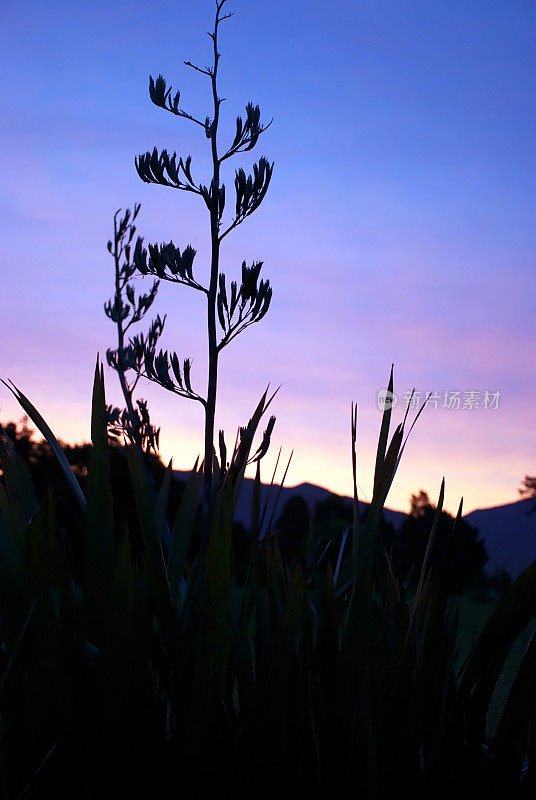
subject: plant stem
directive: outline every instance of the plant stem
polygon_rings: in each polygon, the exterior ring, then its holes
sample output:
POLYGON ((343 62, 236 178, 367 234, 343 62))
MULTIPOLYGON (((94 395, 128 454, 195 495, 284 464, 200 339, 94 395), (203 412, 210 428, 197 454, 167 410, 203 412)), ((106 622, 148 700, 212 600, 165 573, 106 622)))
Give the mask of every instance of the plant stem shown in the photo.
MULTIPOLYGON (((124 338, 123 321, 119 318, 117 322, 118 340, 118 369, 117 371, 122 391, 131 423, 132 429, 137 439, 137 418, 134 409, 132 399, 132 390, 128 385, 125 375, 125 370, 122 362, 124 347, 124 338)), ((122 302, 122 297, 120 281, 120 256, 116 217, 114 217, 114 251, 116 302, 122 302)))
POLYGON ((217 39, 220 9, 222 4, 218 4, 214 32, 211 36, 214 50, 214 65, 211 76, 214 110, 214 117, 210 136, 213 166, 213 174, 210 193, 212 201, 210 212, 211 238, 211 269, 208 296, 208 313, 207 317, 208 331, 208 354, 209 358, 207 400, 205 408, 205 443, 202 503, 204 536, 206 537, 206 526, 210 511, 212 490, 214 441, 214 428, 217 388, 218 364, 218 353, 216 323, 216 304, 219 270, 220 242, 219 237, 218 198, 220 184, 220 162, 217 149, 217 133, 219 117, 220 100, 217 93, 217 77, 219 55, 217 47, 217 39))

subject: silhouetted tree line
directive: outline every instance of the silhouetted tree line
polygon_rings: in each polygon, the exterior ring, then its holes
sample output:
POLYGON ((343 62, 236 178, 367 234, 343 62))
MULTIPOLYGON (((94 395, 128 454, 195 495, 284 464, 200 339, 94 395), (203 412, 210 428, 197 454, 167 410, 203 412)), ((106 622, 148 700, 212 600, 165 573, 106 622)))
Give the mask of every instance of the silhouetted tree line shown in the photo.
MULTIPOLYGON (((49 494, 54 504, 54 511, 60 527, 75 533, 70 536, 70 545, 73 549, 74 564, 79 563, 77 552, 83 540, 83 531, 79 530, 80 518, 79 509, 50 445, 44 440, 35 441, 33 431, 23 418, 19 424, 11 422, 3 426, 3 431, 13 445, 15 451, 27 464, 39 501, 49 494)), ((110 438, 110 471, 113 489, 116 530, 123 530, 128 526, 134 554, 142 552, 141 540, 134 496, 130 480, 124 447, 110 438)), ((89 461, 92 445, 88 443, 70 445, 60 440, 63 451, 85 495, 86 492, 89 461)), ((174 478, 170 485, 168 512, 168 524, 172 527, 184 489, 184 482, 174 478)), ((160 486, 165 472, 165 466, 157 455, 151 452, 144 454, 145 464, 156 488, 160 486)))
MULTIPOLYGON (((524 499, 532 499, 536 501, 536 481, 536 476, 525 475, 524 479, 522 481, 520 489, 519 487, 519 492, 523 500, 524 499)), ((536 513, 536 502, 529 508, 528 514, 536 513)))
POLYGON ((536 476, 530 476, 526 475, 522 481, 521 486, 519 490, 520 495, 525 499, 532 498, 536 498, 536 476))
MULTIPOLYGON (((483 540, 478 538, 478 530, 462 518, 454 524, 454 517, 445 511, 441 511, 430 557, 430 566, 441 561, 444 579, 448 592, 464 591, 475 586, 482 576, 484 566, 488 559, 483 540)), ((412 495, 410 502, 410 512, 402 524, 397 541, 397 557, 403 574, 411 573, 412 578, 420 574, 430 533, 436 512, 436 508, 431 502, 427 493, 421 490, 418 494, 412 495)))

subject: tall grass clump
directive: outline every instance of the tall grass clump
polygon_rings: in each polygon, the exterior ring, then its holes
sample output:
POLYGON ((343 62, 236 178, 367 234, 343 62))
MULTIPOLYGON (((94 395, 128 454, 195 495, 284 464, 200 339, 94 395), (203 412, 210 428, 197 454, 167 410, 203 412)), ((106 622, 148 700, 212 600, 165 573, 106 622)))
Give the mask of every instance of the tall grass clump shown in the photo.
MULTIPOLYGON (((70 481, 75 504, 69 527, 60 526, 52 492, 38 500, 25 465, 3 434, 1 438, 0 529, 2 675, 0 689, 4 796, 102 797, 110 793, 163 797, 174 791, 186 797, 202 797, 209 789, 225 797, 267 796, 277 792, 301 797, 348 796, 387 798, 402 790, 423 797, 483 796, 520 797, 533 786, 535 647, 530 642, 491 739, 485 732, 491 697, 511 646, 536 613, 536 563, 529 566, 498 604, 460 669, 457 658, 457 615, 448 604, 442 564, 434 558, 434 541, 443 501, 443 486, 416 593, 409 598, 395 560, 386 551, 378 534, 382 510, 404 446, 406 421, 390 432, 390 410, 384 410, 377 453, 372 504, 364 520, 354 499, 354 532, 331 554, 313 517, 304 554, 282 555, 273 526, 258 538, 265 509, 260 506, 260 470, 256 475, 251 530, 246 550, 233 539, 233 507, 247 453, 244 449, 234 458, 217 495, 206 548, 190 550, 203 477, 200 469, 192 471, 166 546, 164 524, 169 470, 155 493, 136 443, 125 448, 136 511, 133 522, 118 521, 113 508, 124 500, 113 493, 102 368, 95 372, 92 420, 93 447, 85 495, 70 481)), ((23 408, 54 446, 56 440, 28 399, 14 389, 23 408)), ((265 398, 250 422, 250 432, 257 426, 265 398)))
POLYGON ((205 288, 193 277, 193 249, 134 243, 133 224, 139 209, 116 216, 111 250, 115 266, 115 295, 105 309, 117 328, 118 346, 107 358, 119 374, 126 405, 124 414, 106 404, 103 366, 98 360, 93 381, 90 464, 83 491, 51 429, 29 399, 14 384, 6 384, 54 451, 73 499, 66 514, 52 488, 37 493, 25 462, 0 430, 0 792, 4 798, 200 797, 357 797, 381 800, 401 794, 416 797, 522 797, 534 791, 536 771, 536 645, 531 640, 491 737, 486 730, 492 695, 511 647, 536 614, 536 562, 532 563, 500 600, 464 662, 459 666, 456 612, 448 602, 444 568, 437 546, 444 491, 442 486, 416 590, 406 593, 406 577, 380 536, 381 516, 409 434, 407 416, 393 429, 389 403, 383 411, 376 455, 372 501, 364 518, 357 495, 357 411, 351 412, 351 452, 354 489, 352 526, 337 546, 313 516, 303 549, 280 549, 277 529, 260 501, 260 462, 269 445, 272 421, 257 447, 254 439, 271 400, 266 391, 228 458, 222 438, 219 461, 214 454, 213 432, 219 352, 233 337, 267 311, 270 295, 267 283, 258 283, 260 266, 243 267, 242 283, 228 285, 219 271, 220 241, 261 203, 271 175, 267 162, 249 180, 238 170, 236 218, 221 229, 225 195, 219 177, 220 164, 236 152, 252 148, 263 129, 256 108, 248 106, 246 122, 239 119, 234 144, 220 157, 216 141, 220 102, 217 91, 218 32, 225 0, 220 0, 216 12, 213 67, 204 71, 213 89, 214 114, 203 123, 187 114, 161 78, 149 84, 154 103, 203 127, 215 159, 209 189, 192 181, 190 160, 153 152, 136 160, 143 179, 200 194, 210 213, 212 251, 210 282, 205 288), (159 286, 136 298, 129 283, 135 271, 187 285, 207 294, 209 365, 207 396, 195 395, 188 362, 154 350, 164 322, 126 341, 129 324, 140 323, 159 286), (204 460, 193 467, 176 514, 169 514, 171 467, 158 482, 148 475, 148 453, 158 446, 157 430, 134 394, 140 374, 205 408, 204 460), (250 532, 238 538, 233 527, 234 511, 247 463, 256 463, 250 532), (112 466, 119 451, 127 477, 118 484, 112 466), (110 433, 124 433, 124 444, 111 443, 110 433), (224 333, 215 339, 216 320, 224 333))

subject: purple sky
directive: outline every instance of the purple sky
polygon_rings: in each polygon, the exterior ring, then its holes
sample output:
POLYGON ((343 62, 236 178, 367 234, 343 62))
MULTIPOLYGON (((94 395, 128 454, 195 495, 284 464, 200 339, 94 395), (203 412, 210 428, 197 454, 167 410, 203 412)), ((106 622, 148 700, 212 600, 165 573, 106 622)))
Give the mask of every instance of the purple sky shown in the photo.
MULTIPOLYGON (((264 206, 226 240, 222 261, 225 274, 238 276, 241 260, 262 259, 275 291, 269 315, 223 352, 218 423, 233 441, 236 427, 247 420, 267 382, 283 385, 275 403, 274 451, 296 449, 288 483, 311 481, 341 492, 350 492, 349 401, 359 402, 359 482, 363 498, 370 497, 379 415, 375 398, 395 362, 395 390, 482 392, 501 392, 499 409, 448 410, 428 408, 414 430, 387 504, 405 510, 411 492, 424 488, 435 498, 446 475, 446 507, 453 511, 463 493, 466 510, 515 500, 521 477, 536 472, 534 409, 536 374, 534 354, 536 126, 533 85, 536 75, 536 6, 529 0, 355 0, 343 2, 230 0, 236 16, 222 28, 220 93, 226 98, 222 136, 232 131, 236 114, 252 99, 274 123, 249 159, 226 165, 230 197, 235 168, 264 154, 277 164, 264 206)), ((60 438, 70 441, 89 439, 90 392, 95 355, 114 344, 114 332, 101 307, 112 291, 113 264, 105 249, 115 209, 142 202, 138 231, 148 240, 196 246, 198 275, 206 276, 208 219, 204 208, 192 195, 141 183, 134 169, 134 155, 156 146, 192 156, 193 174, 207 183, 210 153, 200 128, 154 107, 148 99, 148 75, 162 73, 182 95, 184 107, 203 118, 211 110, 207 79, 183 67, 182 60, 209 63, 212 2, 36 2, 4 0, 0 8, 3 38, 0 217, 3 277, 0 299, 1 377, 9 377, 33 400, 60 438)), ((187 289, 163 284, 154 310, 169 315, 163 345, 194 359, 194 383, 205 384, 205 322, 202 296, 187 289)), ((178 468, 190 467, 201 447, 202 409, 154 387, 142 388, 161 427, 161 451, 178 468)), ((0 392, 0 421, 20 418, 20 411, 6 389, 0 392)), ((120 401, 114 374, 107 372, 109 400, 120 401)))

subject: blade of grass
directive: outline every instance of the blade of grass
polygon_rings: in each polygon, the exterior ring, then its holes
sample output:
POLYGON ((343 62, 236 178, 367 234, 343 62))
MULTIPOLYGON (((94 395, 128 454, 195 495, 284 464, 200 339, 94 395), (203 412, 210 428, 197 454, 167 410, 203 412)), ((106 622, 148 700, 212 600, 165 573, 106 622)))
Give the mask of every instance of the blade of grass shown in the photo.
POLYGON ((28 612, 14 646, 11 652, 0 683, 0 696, 3 692, 14 662, 32 618, 38 601, 37 596, 33 601, 28 612))
POLYGON ((127 459, 133 487, 144 547, 148 581, 162 631, 167 637, 168 646, 173 644, 169 638, 174 626, 174 616, 172 599, 162 551, 160 537, 156 526, 155 511, 155 499, 148 480, 147 472, 138 448, 132 445, 127 448, 127 459))
POLYGON ((86 509, 86 500, 58 441, 49 427, 37 410, 23 393, 10 381, 11 386, 3 380, 1 381, 12 393, 28 416, 34 423, 45 439, 51 447, 63 471, 69 486, 83 511, 86 509))
MULTIPOLYGON (((386 403, 383 413, 377 451, 374 479, 373 495, 377 491, 383 468, 387 446, 392 409, 392 403, 386 403)), ((392 365, 389 379, 387 393, 388 391, 387 399, 393 395, 393 375, 394 365, 392 365)))
POLYGON ((292 450, 280 485, 278 491, 274 505, 267 528, 265 536, 269 535, 271 530, 273 521, 280 497, 286 478, 289 467, 292 460, 294 450, 292 450))
POLYGON ((83 603, 84 617, 89 640, 101 646, 113 593, 116 563, 113 503, 108 443, 104 381, 102 368, 97 360, 94 378, 92 403, 91 436, 93 446, 89 457, 86 520, 86 531, 84 545, 84 570, 83 603))
POLYGON ((168 576, 174 606, 178 607, 181 578, 191 540, 200 499, 203 476, 203 469, 198 469, 199 457, 198 457, 189 476, 176 517, 172 533, 170 550, 168 560, 168 576))
POLYGON ((170 545, 170 538, 167 522, 166 515, 169 497, 170 486, 173 475, 172 464, 172 458, 168 464, 159 490, 157 495, 155 512, 157 528, 168 549, 170 545))
POLYGON ((353 489, 353 514, 352 537, 352 573, 355 579, 357 578, 358 568, 358 550, 359 528, 359 507, 357 485, 356 450, 357 434, 357 415, 358 411, 357 406, 352 403, 351 410, 351 447, 352 467, 353 489))
POLYGON ((267 495, 265 500, 261 517, 259 525, 259 536, 261 536, 263 527, 264 521, 268 507, 269 501, 275 478, 282 450, 280 446, 278 454, 270 483, 268 489, 267 495))
POLYGON ((406 637, 406 643, 407 643, 415 618, 421 597, 423 586, 427 573, 432 551, 435 541, 441 517, 444 499, 445 483, 444 477, 442 480, 438 502, 434 517, 420 574, 417 588, 411 610, 407 636, 406 637))

